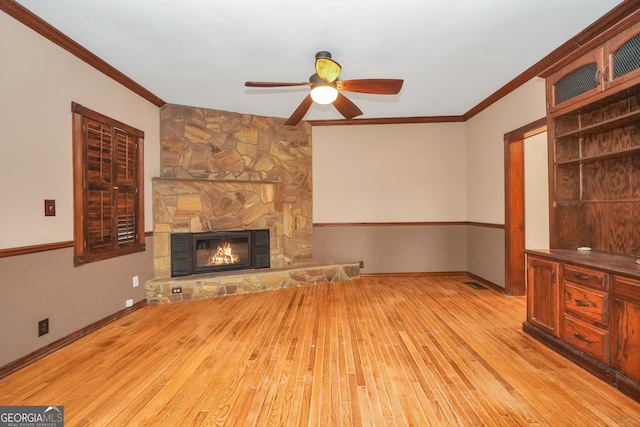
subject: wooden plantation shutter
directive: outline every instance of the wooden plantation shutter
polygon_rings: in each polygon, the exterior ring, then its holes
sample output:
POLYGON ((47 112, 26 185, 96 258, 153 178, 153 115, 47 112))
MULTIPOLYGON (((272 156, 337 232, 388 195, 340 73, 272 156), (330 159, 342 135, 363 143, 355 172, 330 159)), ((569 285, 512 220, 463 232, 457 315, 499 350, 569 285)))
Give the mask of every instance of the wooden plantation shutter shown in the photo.
POLYGON ((144 133, 72 102, 74 138, 74 242, 75 254, 74 261, 76 265, 144 250, 143 189, 142 154, 144 133))

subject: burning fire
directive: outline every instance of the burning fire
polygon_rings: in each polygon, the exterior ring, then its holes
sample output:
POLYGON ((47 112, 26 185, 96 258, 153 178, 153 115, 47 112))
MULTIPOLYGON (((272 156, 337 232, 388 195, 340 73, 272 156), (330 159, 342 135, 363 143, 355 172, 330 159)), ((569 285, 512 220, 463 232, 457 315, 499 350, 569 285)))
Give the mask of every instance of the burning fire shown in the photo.
POLYGON ((209 265, 218 265, 233 264, 239 262, 239 255, 233 252, 232 245, 228 242, 225 241, 219 246, 214 254, 210 257, 209 261, 209 265))

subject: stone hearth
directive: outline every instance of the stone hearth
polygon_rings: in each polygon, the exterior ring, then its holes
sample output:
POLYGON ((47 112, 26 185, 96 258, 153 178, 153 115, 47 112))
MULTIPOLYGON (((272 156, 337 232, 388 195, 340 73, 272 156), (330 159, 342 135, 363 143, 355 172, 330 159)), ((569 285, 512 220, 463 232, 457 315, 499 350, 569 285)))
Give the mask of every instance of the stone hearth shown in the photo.
POLYGON ((162 279, 152 279, 146 283, 147 301, 151 304, 159 304, 208 299, 226 296, 253 293, 307 285, 312 285, 351 280, 359 277, 359 263, 328 264, 310 264, 280 269, 253 270, 240 273, 229 272, 215 275, 197 275, 179 278, 162 279), (181 293, 173 293, 172 289, 180 289, 181 293))

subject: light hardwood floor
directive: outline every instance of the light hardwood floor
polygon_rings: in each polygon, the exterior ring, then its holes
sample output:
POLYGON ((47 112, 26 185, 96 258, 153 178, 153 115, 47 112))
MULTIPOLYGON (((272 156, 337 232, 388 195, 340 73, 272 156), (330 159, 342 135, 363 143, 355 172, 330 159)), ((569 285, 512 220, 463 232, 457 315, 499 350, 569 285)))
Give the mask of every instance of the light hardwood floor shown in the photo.
POLYGON ((145 307, 0 380, 0 405, 64 405, 66 426, 190 426, 194 425, 281 426, 388 426, 637 426, 640 422, 640 405, 520 332, 525 315, 525 300, 521 297, 508 297, 491 290, 476 290, 464 284, 468 276, 372 276, 348 282, 310 286, 196 302, 145 307))

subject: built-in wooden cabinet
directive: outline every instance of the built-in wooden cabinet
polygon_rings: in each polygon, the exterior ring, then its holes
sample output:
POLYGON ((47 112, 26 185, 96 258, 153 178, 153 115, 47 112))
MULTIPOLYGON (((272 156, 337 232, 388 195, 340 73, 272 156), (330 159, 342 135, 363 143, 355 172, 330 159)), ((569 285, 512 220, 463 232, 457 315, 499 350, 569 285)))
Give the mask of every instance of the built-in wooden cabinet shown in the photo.
POLYGON ((558 279, 559 263, 547 259, 532 257, 528 259, 527 270, 527 303, 528 317, 529 321, 541 329, 551 334, 558 335, 558 313, 557 309, 559 290, 558 279))
POLYGON ((612 283, 611 325, 612 329, 611 363, 614 368, 636 384, 640 384, 640 280, 614 275, 612 283))
POLYGON ((640 402, 640 264, 636 263, 637 258, 596 252, 585 252, 574 250, 547 250, 527 251, 527 319, 523 325, 523 330, 594 374, 636 399, 640 402), (549 304, 558 295, 562 296, 552 308, 549 304))
POLYGON ((572 60, 562 60, 557 67, 546 72, 548 112, 547 116, 549 145, 550 249, 527 252, 527 319, 522 326, 526 332, 621 390, 640 401, 640 264, 636 263, 640 256, 640 12, 601 35, 572 60))
POLYGON ((634 84, 633 80, 640 76, 640 24, 636 24, 576 60, 553 73, 547 80, 547 96, 548 108, 550 113, 566 111, 591 102, 594 96, 609 96, 634 84))

